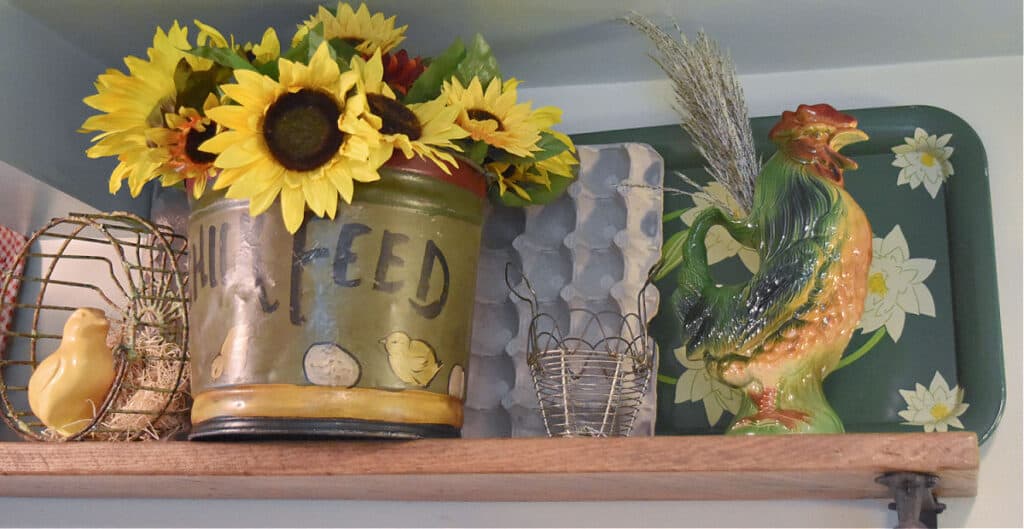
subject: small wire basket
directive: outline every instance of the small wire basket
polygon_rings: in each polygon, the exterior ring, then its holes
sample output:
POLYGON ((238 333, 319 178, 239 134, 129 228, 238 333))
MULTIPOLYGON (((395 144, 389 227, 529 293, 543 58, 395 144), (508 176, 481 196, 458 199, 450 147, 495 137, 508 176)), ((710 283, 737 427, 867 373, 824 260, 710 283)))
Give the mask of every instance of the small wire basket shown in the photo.
POLYGON ((18 310, 11 329, 0 329, 9 344, 0 356, 0 418, 26 440, 128 440, 164 438, 188 424, 189 399, 188 395, 187 308, 186 239, 166 227, 157 226, 129 213, 77 214, 52 220, 29 239, 14 262, 23 264, 0 272, 0 292, 21 283, 21 294, 12 306, 18 310), (106 341, 114 356, 115 379, 104 401, 92 403, 96 410, 89 424, 73 435, 63 436, 47 428, 31 411, 27 396, 29 380, 42 361, 62 343, 64 323, 73 312, 84 307, 100 308, 111 325, 106 341))
POLYGON ((526 277, 520 273, 527 295, 519 292, 512 283, 509 265, 506 269, 506 282, 514 295, 529 304, 531 316, 527 349, 527 358, 547 432, 550 437, 600 437, 629 435, 649 386, 653 368, 655 345, 647 331, 645 294, 652 282, 647 282, 637 296, 637 312, 625 314, 611 311, 597 312, 579 308, 569 309, 569 334, 555 315, 539 312, 536 294, 526 277))

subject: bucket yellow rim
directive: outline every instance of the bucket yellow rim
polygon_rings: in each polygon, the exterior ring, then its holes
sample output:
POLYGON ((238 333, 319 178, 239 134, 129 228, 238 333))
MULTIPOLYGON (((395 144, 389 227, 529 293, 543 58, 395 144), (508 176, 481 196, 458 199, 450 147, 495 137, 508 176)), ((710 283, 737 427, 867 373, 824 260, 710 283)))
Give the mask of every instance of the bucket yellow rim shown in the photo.
POLYGON ((362 420, 414 424, 442 424, 461 428, 463 421, 462 401, 451 396, 417 390, 392 391, 368 388, 343 388, 320 386, 304 386, 284 384, 259 384, 209 390, 195 396, 191 414, 192 423, 197 424, 218 417, 326 418, 362 420))

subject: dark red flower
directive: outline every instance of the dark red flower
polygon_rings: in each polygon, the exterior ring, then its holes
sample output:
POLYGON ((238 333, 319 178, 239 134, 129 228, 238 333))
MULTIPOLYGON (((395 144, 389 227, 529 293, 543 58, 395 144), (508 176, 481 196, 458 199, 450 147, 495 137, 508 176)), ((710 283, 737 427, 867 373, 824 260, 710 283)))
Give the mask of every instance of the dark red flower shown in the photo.
POLYGON ((387 53, 382 56, 382 60, 384 68, 383 80, 394 90, 405 96, 412 85, 424 71, 426 67, 420 57, 410 58, 406 50, 402 49, 396 54, 387 53))

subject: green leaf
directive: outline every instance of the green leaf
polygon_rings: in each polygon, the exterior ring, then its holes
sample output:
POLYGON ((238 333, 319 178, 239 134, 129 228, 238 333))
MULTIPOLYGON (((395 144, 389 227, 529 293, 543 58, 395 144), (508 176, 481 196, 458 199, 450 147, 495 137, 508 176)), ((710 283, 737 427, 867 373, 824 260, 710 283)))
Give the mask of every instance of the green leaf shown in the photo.
POLYGON ((184 57, 177 63, 173 78, 176 90, 179 94, 184 91, 188 81, 188 77, 192 74, 193 70, 188 62, 184 57))
POLYGON ((293 47, 281 56, 281 58, 294 62, 299 61, 308 56, 309 50, 309 40, 308 34, 293 47))
POLYGON ((485 141, 475 141, 469 147, 465 149, 464 154, 465 156, 474 162, 479 165, 483 164, 488 152, 489 146, 485 141))
MULTIPOLYGON (((305 39, 308 41, 306 52, 305 62, 307 65, 318 49, 325 41, 323 30, 323 24, 321 23, 308 32, 305 39)), ((332 52, 332 59, 336 58, 333 52, 333 48, 328 50, 332 52)))
POLYGON ((445 52, 436 57, 410 88, 408 93, 403 100, 404 104, 419 103, 434 99, 440 95, 443 82, 450 79, 454 74, 458 65, 466 55, 466 49, 460 38, 456 40, 445 52))
POLYGON ((476 34, 468 48, 465 57, 459 64, 455 75, 463 85, 468 85, 474 77, 478 78, 485 88, 493 78, 500 78, 501 74, 496 60, 489 45, 480 34, 476 34))
POLYGON ((654 281, 658 281, 667 276, 683 262, 683 248, 685 240, 689 230, 682 230, 669 238, 664 244, 662 250, 662 256, 653 278, 654 281))
POLYGON ((321 22, 314 27, 309 29, 300 41, 287 52, 282 55, 283 58, 293 62, 297 62, 308 63, 308 60, 318 47, 311 44, 312 41, 318 44, 323 41, 323 23, 321 22))
POLYGON ((275 60, 264 64, 257 67, 257 71, 263 75, 272 79, 277 80, 279 77, 279 73, 278 62, 275 60))
POLYGON ((174 81, 177 94, 176 101, 176 106, 187 106, 201 111, 209 94, 217 92, 219 86, 229 80, 232 74, 232 69, 216 64, 208 70, 195 72, 185 59, 181 59, 178 64, 174 73, 174 81))
POLYGON ((233 50, 227 48, 204 46, 200 46, 189 50, 191 54, 211 60, 220 65, 236 70, 248 70, 257 71, 256 67, 250 63, 248 59, 233 50))
POLYGON ((335 38, 328 41, 329 44, 334 53, 336 60, 346 68, 347 68, 351 61, 352 57, 358 53, 354 47, 340 38, 335 38))
POLYGON ((569 147, 549 132, 542 132, 540 140, 536 144, 542 150, 534 152, 533 161, 541 161, 557 155, 569 150, 569 147))

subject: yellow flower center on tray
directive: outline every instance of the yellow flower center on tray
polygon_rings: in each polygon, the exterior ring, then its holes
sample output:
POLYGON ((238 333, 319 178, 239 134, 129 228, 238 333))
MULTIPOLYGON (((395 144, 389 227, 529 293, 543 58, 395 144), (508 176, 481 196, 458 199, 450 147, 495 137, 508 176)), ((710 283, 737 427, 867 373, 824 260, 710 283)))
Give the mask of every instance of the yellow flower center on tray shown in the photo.
POLYGON ((888 290, 887 284, 883 273, 877 272, 870 275, 868 279, 868 289, 870 293, 879 295, 880 296, 884 296, 887 294, 888 290))
POLYGON ((337 123, 341 113, 333 98, 321 91, 310 89, 302 89, 297 92, 284 94, 271 105, 266 114, 263 129, 263 134, 269 149, 274 158, 286 168, 297 171, 310 171, 327 163, 338 151, 344 140, 344 134, 338 128, 337 123))
POLYGON ((929 153, 925 152, 921 153, 920 160, 923 165, 928 167, 932 167, 935 163, 935 159, 933 155, 929 153))
POLYGON ((937 403, 931 408, 930 413, 933 418, 937 420, 940 420, 948 416, 951 410, 944 404, 940 403, 937 403))

